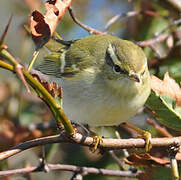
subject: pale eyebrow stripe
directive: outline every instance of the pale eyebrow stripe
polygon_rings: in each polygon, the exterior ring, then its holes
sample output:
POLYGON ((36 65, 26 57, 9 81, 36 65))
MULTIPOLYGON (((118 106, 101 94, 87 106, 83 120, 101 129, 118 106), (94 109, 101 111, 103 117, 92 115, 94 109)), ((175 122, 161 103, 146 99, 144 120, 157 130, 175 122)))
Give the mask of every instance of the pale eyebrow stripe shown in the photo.
POLYGON ((109 44, 107 51, 109 54, 114 64, 119 64, 120 63, 116 54, 111 44, 109 44))

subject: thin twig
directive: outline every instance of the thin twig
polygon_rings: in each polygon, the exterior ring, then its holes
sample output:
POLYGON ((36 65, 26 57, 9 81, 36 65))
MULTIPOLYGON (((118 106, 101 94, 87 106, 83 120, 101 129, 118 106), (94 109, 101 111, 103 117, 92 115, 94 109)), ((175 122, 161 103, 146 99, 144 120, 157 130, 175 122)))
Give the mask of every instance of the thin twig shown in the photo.
POLYGON ((180 25, 181 23, 181 19, 176 19, 178 20, 174 20, 167 26, 166 26, 163 30, 156 34, 156 36, 158 36, 164 33, 173 26, 178 25, 180 25))
POLYGON ((109 153, 114 160, 120 168, 121 170, 125 170, 124 166, 124 162, 120 160, 114 152, 115 151, 110 150, 109 153))
POLYGON ((156 121, 150 118, 146 118, 146 121, 153 126, 154 126, 154 127, 159 133, 165 137, 173 137, 167 130, 164 126, 159 125, 156 121))
POLYGON ((105 26, 105 29, 108 30, 110 26, 118 20, 120 20, 120 21, 126 18, 129 18, 137 15, 140 14, 140 11, 130 11, 128 12, 119 14, 114 16, 109 20, 105 26))
POLYGON ((142 47, 145 47, 153 45, 153 44, 161 42, 167 39, 170 35, 171 34, 162 34, 160 35, 155 37, 148 40, 143 41, 139 41, 135 43, 142 47))
POLYGON ((124 12, 120 14, 118 14, 114 16, 109 20, 108 21, 106 25, 105 24, 105 29, 108 30, 111 25, 115 23, 115 22, 119 20, 121 21, 125 19, 127 19, 131 17, 133 17, 137 15, 142 14, 154 17, 157 17, 161 15, 157 13, 157 12, 149 10, 144 10, 142 11, 131 11, 124 13, 124 12))
MULTIPOLYGON (((128 153, 127 149, 122 149, 124 156, 125 157, 127 158, 129 155, 129 151, 128 153)), ((116 129, 115 134, 117 138, 117 139, 121 139, 121 137, 118 131, 116 129)))
POLYGON ((171 22, 171 23, 160 32, 157 34, 156 35, 156 36, 148 40, 136 42, 136 44, 137 44, 142 47, 151 46, 156 43, 159 43, 165 41, 171 34, 172 32, 173 34, 173 30, 171 33, 166 33, 167 30, 171 28, 170 27, 181 24, 181 19, 178 19, 171 22))
POLYGON ((74 22, 87 31, 91 34, 108 34, 106 32, 102 32, 88 26, 84 24, 79 20, 76 18, 71 7, 68 8, 69 12, 69 13, 74 22))
MULTIPOLYGON (((108 176, 112 176, 129 177, 138 177, 142 172, 143 171, 138 171, 135 173, 134 173, 130 171, 111 170, 107 169, 101 169, 90 167, 81 167, 73 165, 57 164, 45 164, 48 166, 49 170, 55 170, 70 171, 80 173, 86 174, 84 175, 92 174, 108 176)), ((43 168, 37 167, 28 167, 30 168, 25 168, 12 170, 0 171, 0 176, 4 176, 20 174, 24 174, 32 172, 39 172, 43 171, 43 168)))
POLYGON ((33 54, 33 56, 30 63, 28 67, 28 72, 30 72, 37 57, 40 51, 38 50, 36 50, 33 54))
MULTIPOLYGON (((86 137, 79 133, 75 133, 72 138, 68 138, 65 134, 50 136, 39 138, 22 143, 12 148, 11 149, 0 153, 0 160, 3 160, 8 158, 25 150, 34 147, 47 144, 58 143, 63 143, 61 142, 68 143, 72 143, 90 147, 94 147, 94 139, 91 137, 86 137)), ((145 148, 145 142, 144 140, 139 138, 121 139, 110 139, 112 138, 107 139, 103 138, 103 140, 101 144, 99 144, 98 148, 101 148, 107 150, 112 150, 136 148, 145 148)), ((176 142, 181 145, 181 136, 178 137, 168 138, 152 138, 151 141, 153 147, 167 147, 173 144, 176 142)))

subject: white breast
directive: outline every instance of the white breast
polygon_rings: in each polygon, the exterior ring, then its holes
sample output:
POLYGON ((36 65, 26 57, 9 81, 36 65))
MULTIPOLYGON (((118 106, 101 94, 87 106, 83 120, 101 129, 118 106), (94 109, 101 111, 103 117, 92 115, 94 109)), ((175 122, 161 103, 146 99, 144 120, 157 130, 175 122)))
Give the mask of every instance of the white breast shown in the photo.
POLYGON ((105 88, 102 83, 100 79, 94 79, 93 77, 91 81, 89 78, 89 81, 85 79, 81 81, 75 79, 70 81, 68 79, 64 79, 61 83, 63 90, 63 108, 69 119, 73 121, 78 123, 87 124, 91 126, 107 126, 118 125, 122 122, 127 120, 136 114, 138 110, 142 107, 146 100, 150 92, 149 86, 145 91, 138 92, 133 96, 131 96, 132 91, 133 87, 135 88, 135 83, 129 80, 124 80, 121 85, 123 88, 123 90, 119 92, 112 92, 109 88, 105 88))

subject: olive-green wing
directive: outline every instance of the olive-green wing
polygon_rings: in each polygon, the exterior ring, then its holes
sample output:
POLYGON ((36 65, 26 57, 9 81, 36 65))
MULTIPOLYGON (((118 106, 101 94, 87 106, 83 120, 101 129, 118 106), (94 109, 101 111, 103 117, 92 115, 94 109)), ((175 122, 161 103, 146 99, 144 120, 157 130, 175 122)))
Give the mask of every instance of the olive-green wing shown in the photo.
POLYGON ((60 67, 61 65, 60 56, 61 58, 61 53, 55 52, 53 52, 51 53, 45 57, 44 58, 42 62, 36 67, 34 68, 44 74, 49 75, 55 76, 57 77, 61 77, 60 67))
POLYGON ((74 48, 66 50, 62 50, 58 52, 53 52, 48 55, 49 56, 44 57, 44 59, 42 63, 38 66, 35 68, 44 74, 49 75, 51 75, 55 77, 71 77, 76 75, 83 71, 91 66, 94 62, 91 61, 92 56, 85 50, 79 49, 81 48, 74 47, 74 48))

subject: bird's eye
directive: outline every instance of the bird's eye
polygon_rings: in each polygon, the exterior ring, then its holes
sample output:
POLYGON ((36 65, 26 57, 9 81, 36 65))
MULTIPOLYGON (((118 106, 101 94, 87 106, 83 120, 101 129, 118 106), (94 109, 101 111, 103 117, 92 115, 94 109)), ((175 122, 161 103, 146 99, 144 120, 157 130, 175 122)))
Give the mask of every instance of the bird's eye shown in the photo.
POLYGON ((128 72, 126 70, 122 69, 121 68, 119 65, 115 64, 113 67, 113 70, 117 73, 124 74, 128 74, 128 72))
POLYGON ((119 73, 120 71, 121 73, 121 69, 119 65, 114 65, 114 67, 113 67, 115 72, 119 73))

